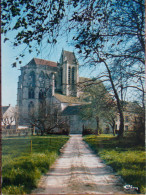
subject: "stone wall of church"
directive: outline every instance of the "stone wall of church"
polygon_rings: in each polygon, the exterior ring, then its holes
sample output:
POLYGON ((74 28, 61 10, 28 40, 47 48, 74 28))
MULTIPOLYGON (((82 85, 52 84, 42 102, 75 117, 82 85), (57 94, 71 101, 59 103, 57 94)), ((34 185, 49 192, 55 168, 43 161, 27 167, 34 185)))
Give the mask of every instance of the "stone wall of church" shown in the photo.
MULTIPOLYGON (((35 113, 38 111, 39 103, 42 95, 42 98, 44 94, 46 95, 46 99, 51 97, 53 95, 54 85, 52 78, 53 74, 52 73, 54 72, 48 69, 47 71, 46 67, 42 66, 35 67, 33 66, 26 66, 21 69, 21 76, 19 77, 18 86, 17 103, 19 110, 20 117, 21 116, 23 116, 23 118, 28 118, 28 114, 30 110, 30 105, 34 107, 34 109, 33 107, 35 113)), ((24 123, 25 123, 24 119, 23 122, 24 123)))

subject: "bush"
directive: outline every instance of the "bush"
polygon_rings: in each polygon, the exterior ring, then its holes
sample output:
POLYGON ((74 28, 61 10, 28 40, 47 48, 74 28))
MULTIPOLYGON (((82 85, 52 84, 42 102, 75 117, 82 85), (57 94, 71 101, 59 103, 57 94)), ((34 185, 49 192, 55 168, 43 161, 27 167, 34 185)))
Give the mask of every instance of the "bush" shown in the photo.
POLYGON ((82 136, 95 134, 95 131, 91 129, 86 129, 84 128, 82 132, 82 136))
POLYGON ((69 129, 62 128, 64 129, 59 129, 61 130, 55 133, 57 135, 67 135, 68 136, 70 132, 69 129))
POLYGON ((21 195, 26 194, 24 190, 24 186, 18 185, 20 186, 15 186, 11 185, 11 186, 4 187, 2 190, 2 194, 23 194, 21 195))

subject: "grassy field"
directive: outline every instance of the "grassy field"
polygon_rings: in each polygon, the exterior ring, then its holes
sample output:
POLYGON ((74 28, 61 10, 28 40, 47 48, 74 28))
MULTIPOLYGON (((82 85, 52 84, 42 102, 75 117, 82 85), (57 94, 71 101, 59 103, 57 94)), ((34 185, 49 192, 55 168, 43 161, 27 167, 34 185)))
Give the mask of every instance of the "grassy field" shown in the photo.
POLYGON ((35 136, 25 137, 3 138, 2 141, 2 186, 3 186, 2 190, 3 194, 23 194, 30 193, 31 190, 36 187, 38 181, 42 174, 47 172, 50 166, 51 166, 58 156, 60 152, 60 148, 66 143, 69 137, 65 136, 56 136, 50 135, 52 136, 35 136))
POLYGON ((145 187, 146 176, 145 173, 145 151, 144 146, 138 145, 136 145, 133 139, 128 138, 124 138, 119 140, 111 135, 101 135, 99 136, 92 135, 88 136, 85 136, 84 139, 97 154, 109 165, 120 175, 121 175, 124 180, 126 183, 134 186, 139 188, 139 193, 144 193, 146 188, 145 187))

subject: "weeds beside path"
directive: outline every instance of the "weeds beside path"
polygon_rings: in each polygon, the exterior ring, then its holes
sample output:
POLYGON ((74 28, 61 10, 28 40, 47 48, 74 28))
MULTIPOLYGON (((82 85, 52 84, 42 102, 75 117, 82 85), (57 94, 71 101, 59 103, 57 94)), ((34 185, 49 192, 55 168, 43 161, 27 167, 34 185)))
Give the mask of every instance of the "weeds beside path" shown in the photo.
POLYGON ((30 192, 37 184, 37 182, 41 176, 41 174, 46 173, 51 165, 52 165, 58 156, 60 152, 60 148, 66 143, 69 137, 65 136, 55 136, 51 135, 53 136, 36 136, 24 137, 6 138, 2 139, 2 181, 3 179, 2 186, 3 186, 2 190, 3 194, 26 194, 30 192))
POLYGON ((120 140, 117 139, 117 138, 110 135, 101 135, 99 136, 92 135, 88 136, 85 136, 84 139, 97 154, 109 165, 118 173, 119 176, 120 174, 126 183, 134 186, 139 188, 141 194, 142 193, 146 192, 145 189, 145 183, 146 179, 145 170, 145 151, 144 146, 138 145, 136 145, 132 139, 128 138, 124 138, 120 140))

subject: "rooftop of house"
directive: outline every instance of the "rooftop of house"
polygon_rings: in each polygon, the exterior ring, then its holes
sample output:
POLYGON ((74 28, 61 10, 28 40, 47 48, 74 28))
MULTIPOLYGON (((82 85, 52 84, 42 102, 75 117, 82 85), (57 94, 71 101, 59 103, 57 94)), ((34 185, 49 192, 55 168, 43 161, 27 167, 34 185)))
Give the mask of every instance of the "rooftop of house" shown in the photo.
POLYGON ((130 102, 124 101, 123 103, 123 107, 125 112, 129 112, 138 113, 142 111, 142 107, 136 102, 130 102))
POLYGON ((72 106, 69 106, 64 109, 62 113, 62 115, 78 115, 82 108, 82 105, 76 105, 72 106))
POLYGON ((8 117, 15 115, 17 111, 17 108, 15 107, 13 107, 9 105, 10 106, 2 106, 2 113, 3 117, 7 116, 8 117))
POLYGON ((55 95, 54 95, 59 101, 63 103, 76 104, 84 104, 87 102, 85 102, 80 98, 71 96, 67 96, 59 93, 55 93, 55 95))
POLYGON ((79 78, 78 86, 82 88, 83 86, 83 88, 86 87, 93 86, 94 85, 98 85, 96 84, 103 86, 103 84, 102 80, 98 79, 94 78, 96 79, 92 78, 80 77, 79 78))
POLYGON ((82 83, 87 82, 91 80, 90 78, 83 77, 79 77, 79 82, 82 83))
POLYGON ((5 113, 10 106, 11 105, 7 106, 2 106, 2 115, 5 113))

